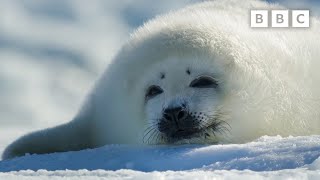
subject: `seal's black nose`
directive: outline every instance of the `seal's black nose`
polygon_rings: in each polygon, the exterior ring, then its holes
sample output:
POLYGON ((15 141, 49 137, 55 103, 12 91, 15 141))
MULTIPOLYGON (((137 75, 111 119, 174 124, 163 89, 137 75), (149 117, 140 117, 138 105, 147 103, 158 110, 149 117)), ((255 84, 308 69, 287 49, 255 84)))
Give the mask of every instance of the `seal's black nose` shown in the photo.
POLYGON ((164 119, 171 122, 171 123, 175 123, 177 126, 178 127, 179 127, 179 123, 182 123, 180 122, 187 118, 188 112, 184 109, 186 108, 180 107, 176 107, 178 108, 174 108, 166 109, 163 114, 164 119))
POLYGON ((164 110, 162 119, 159 121, 158 126, 159 131, 163 133, 167 136, 175 139, 186 138, 190 136, 197 131, 199 123, 192 118, 189 113, 186 109, 185 106, 179 106, 181 107, 169 108, 164 110))

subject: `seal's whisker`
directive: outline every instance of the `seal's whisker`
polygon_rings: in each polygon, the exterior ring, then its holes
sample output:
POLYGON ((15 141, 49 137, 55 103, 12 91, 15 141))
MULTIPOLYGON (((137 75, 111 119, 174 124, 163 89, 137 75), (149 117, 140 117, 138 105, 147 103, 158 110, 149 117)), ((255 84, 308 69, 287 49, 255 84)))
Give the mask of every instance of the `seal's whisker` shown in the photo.
POLYGON ((155 134, 156 132, 157 134, 157 130, 155 128, 154 130, 148 138, 147 141, 149 145, 150 143, 150 138, 152 138, 155 134))
POLYGON ((152 132, 156 130, 157 129, 153 128, 151 129, 145 134, 144 134, 143 138, 143 142, 145 142, 144 139, 152 132))

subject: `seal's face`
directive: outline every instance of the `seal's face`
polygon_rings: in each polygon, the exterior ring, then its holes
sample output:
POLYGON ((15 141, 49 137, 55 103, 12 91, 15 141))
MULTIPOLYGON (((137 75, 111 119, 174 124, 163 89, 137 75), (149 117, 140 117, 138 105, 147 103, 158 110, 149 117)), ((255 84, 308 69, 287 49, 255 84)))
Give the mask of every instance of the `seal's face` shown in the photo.
POLYGON ((176 58, 170 58, 152 67, 146 77, 144 93, 145 109, 146 116, 148 121, 148 125, 144 134, 144 141, 151 144, 168 143, 211 143, 217 141, 215 134, 226 130, 225 113, 223 110, 222 101, 223 97, 221 88, 223 87, 221 76, 213 65, 204 61, 196 61, 191 58, 187 58, 183 59, 174 57, 176 58))

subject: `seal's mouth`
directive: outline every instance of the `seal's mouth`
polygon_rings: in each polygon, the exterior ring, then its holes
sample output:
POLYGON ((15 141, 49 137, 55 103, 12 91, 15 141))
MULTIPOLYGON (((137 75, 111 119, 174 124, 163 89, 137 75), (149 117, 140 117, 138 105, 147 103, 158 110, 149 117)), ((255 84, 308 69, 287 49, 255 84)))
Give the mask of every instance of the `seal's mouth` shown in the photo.
POLYGON ((203 117, 193 117, 188 115, 183 121, 169 121, 165 119, 160 119, 156 124, 152 124, 146 128, 144 133, 143 142, 149 144, 185 144, 207 142, 205 143, 217 141, 217 133, 221 134, 229 131, 230 127, 228 123, 222 119, 219 113, 212 117, 207 116, 203 115, 203 117))
POLYGON ((195 129, 179 129, 175 132, 169 135, 170 139, 177 139, 175 140, 188 139, 194 137, 200 132, 201 132, 201 129, 197 129, 193 128, 195 129))
POLYGON ((166 134, 167 143, 175 144, 178 143, 191 143, 187 140, 189 140, 194 138, 207 139, 211 136, 216 136, 216 133, 223 133, 230 130, 228 129, 230 128, 229 124, 223 121, 217 122, 216 120, 209 125, 204 127, 201 127, 201 126, 188 129, 179 129, 170 135, 166 134), (187 141, 182 141, 185 140, 187 141))
MULTIPOLYGON (((214 134, 214 129, 211 125, 210 126, 201 128, 185 129, 180 129, 173 133, 169 135, 165 135, 167 140, 167 143, 175 144, 176 143, 185 140, 189 140, 195 138, 200 138, 204 137, 205 138, 208 136, 210 136, 208 132, 213 132, 213 133, 210 134, 214 134)), ((187 142, 189 141, 184 141, 187 142)))

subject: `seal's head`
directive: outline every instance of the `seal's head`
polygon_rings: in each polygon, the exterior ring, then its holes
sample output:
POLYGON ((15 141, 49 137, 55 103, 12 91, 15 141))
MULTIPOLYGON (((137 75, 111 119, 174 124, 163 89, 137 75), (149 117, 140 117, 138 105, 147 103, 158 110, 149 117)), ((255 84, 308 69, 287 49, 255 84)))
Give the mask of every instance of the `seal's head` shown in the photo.
POLYGON ((203 57, 170 57, 149 68, 149 72, 147 72, 142 81, 143 86, 146 119, 148 120, 148 125, 145 131, 144 138, 144 142, 150 143, 212 143, 217 141, 216 134, 226 132, 229 128, 226 121, 227 113, 223 106, 224 92, 223 76, 218 67, 213 65, 212 60, 207 60, 203 57), (202 58, 201 61, 196 60, 193 58, 202 58))

